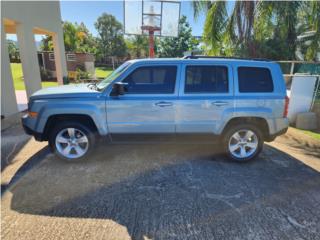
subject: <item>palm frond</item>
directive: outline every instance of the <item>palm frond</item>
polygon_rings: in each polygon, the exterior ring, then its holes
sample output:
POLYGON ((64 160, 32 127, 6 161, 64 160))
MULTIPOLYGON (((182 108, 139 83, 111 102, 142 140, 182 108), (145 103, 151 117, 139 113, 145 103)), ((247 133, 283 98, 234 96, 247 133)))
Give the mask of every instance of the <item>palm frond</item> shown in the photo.
POLYGON ((213 3, 211 7, 208 11, 205 23, 204 30, 204 39, 208 41, 213 43, 221 40, 221 37, 224 31, 225 30, 227 17, 226 2, 222 1, 218 1, 213 3))
POLYGON ((199 16, 201 12, 205 12, 205 13, 210 9, 211 5, 212 5, 210 1, 193 0, 191 2, 192 9, 193 8, 194 17, 196 20, 199 16))

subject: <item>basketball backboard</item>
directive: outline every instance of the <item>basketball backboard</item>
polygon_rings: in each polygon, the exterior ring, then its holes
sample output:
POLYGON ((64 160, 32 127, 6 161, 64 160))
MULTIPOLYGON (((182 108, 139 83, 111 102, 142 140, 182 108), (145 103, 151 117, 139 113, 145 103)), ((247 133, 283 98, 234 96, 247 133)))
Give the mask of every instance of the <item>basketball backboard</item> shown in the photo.
POLYGON ((124 30, 125 34, 130 34, 141 35, 143 34, 148 35, 148 27, 155 29, 154 34, 155 36, 174 37, 178 36, 179 23, 180 15, 180 1, 152 0, 138 0, 132 1, 128 0, 124 0, 124 30))

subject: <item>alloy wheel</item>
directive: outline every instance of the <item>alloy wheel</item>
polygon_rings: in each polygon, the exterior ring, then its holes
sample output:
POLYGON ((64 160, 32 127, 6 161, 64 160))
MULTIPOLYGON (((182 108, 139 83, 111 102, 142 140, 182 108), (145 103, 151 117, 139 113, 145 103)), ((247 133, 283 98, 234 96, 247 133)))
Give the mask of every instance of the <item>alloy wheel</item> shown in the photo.
POLYGON ((88 150, 89 146, 89 142, 88 138, 85 133, 80 130, 76 128, 65 128, 60 131, 56 136, 55 143, 57 151, 64 157, 70 159, 80 158, 81 157, 85 155, 88 150))
POLYGON ((243 130, 239 130, 232 135, 229 140, 228 146, 230 154, 235 157, 240 159, 242 158, 244 159, 249 157, 253 155, 256 151, 258 147, 258 141, 259 141, 257 136, 252 130, 244 129, 243 130))

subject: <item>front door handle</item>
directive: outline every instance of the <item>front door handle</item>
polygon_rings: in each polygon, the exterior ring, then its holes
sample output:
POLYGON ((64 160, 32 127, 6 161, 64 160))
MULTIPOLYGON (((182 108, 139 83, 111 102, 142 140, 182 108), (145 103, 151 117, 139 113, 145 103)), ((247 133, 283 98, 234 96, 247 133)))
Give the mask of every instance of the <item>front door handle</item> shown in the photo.
POLYGON ((216 106, 221 106, 228 105, 228 102, 218 101, 212 102, 212 104, 216 106))
POLYGON ((164 101, 155 103, 156 106, 163 107, 171 106, 174 104, 171 102, 162 102, 164 101))

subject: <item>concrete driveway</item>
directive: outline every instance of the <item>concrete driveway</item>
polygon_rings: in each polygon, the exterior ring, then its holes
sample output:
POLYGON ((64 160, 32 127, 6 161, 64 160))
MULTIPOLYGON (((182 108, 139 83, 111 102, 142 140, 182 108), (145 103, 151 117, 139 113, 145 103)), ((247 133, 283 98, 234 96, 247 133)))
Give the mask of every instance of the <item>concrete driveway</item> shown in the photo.
POLYGON ((308 137, 304 138, 291 129, 288 134, 271 144, 266 145, 259 159, 249 163, 241 164, 232 162, 217 154, 219 146, 201 145, 122 145, 100 146, 93 157, 86 162, 75 164, 67 164, 56 159, 47 149, 43 143, 37 143, 30 138, 2 172, 2 184, 8 188, 2 197, 1 235, 3 239, 269 239, 320 239, 320 143, 308 137))

